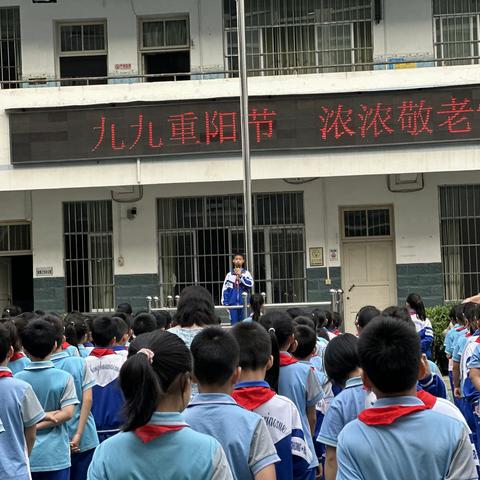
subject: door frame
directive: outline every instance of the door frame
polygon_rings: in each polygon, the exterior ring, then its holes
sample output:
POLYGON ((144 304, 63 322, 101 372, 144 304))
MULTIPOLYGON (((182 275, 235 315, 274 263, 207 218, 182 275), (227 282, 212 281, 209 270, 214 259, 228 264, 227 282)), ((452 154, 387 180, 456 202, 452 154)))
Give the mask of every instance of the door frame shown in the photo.
MULTIPOLYGON (((344 269, 342 268, 344 251, 344 245, 354 243, 391 242, 392 247, 393 271, 394 273, 391 287, 393 292, 394 304, 398 303, 397 277, 396 272, 396 242, 394 208, 394 204, 366 204, 368 205, 344 206, 339 206, 340 246, 341 285, 345 296, 345 304, 347 300, 349 286, 346 283, 346 278, 344 274, 344 269), (384 236, 345 237, 345 226, 344 211, 355 211, 370 210, 372 209, 388 209, 390 212, 390 235, 384 236)), ((343 312, 347 312, 346 307, 343 312)))
POLYGON ((12 280, 12 267, 11 256, 8 256, 4 255, 0 260, 5 259, 8 261, 7 270, 7 286, 8 304, 12 305, 13 301, 12 280))

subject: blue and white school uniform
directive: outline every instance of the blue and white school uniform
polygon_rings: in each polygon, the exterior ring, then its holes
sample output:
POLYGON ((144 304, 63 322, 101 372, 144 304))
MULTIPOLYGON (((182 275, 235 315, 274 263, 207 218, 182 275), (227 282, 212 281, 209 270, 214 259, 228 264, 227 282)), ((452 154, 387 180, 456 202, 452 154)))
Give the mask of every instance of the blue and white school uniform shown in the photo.
MULTIPOLYGON (((59 410, 72 405, 77 405, 79 401, 76 395, 73 377, 68 373, 55 368, 53 362, 49 361, 31 362, 24 370, 16 375, 17 378, 30 384, 44 410, 48 412, 59 410)), ((64 423, 56 427, 37 431, 36 441, 30 458, 31 472, 48 472, 53 479, 56 471, 60 478, 64 478, 65 473, 68 474, 71 463, 70 458, 70 439, 67 424, 64 423)))
POLYGON ((126 359, 128 356, 128 347, 121 345, 116 346, 112 347, 113 350, 117 355, 121 355, 125 357, 126 359))
MULTIPOLYGON (((231 306, 244 304, 242 294, 245 292, 249 294, 252 288, 254 283, 252 275, 246 269, 242 269, 239 280, 233 270, 232 270, 226 275, 222 289, 221 301, 222 305, 231 306)), ((232 325, 242 321, 243 320, 242 311, 240 308, 235 310, 229 310, 232 325)))
MULTIPOLYGON (((307 415, 307 408, 314 406, 321 400, 324 395, 322 388, 314 369, 309 362, 300 362, 293 360, 293 357, 287 352, 281 352, 281 357, 290 358, 292 363, 280 367, 278 393, 290 399, 296 406, 301 416, 303 430, 310 450, 315 451, 313 440, 307 415)), ((319 463, 315 454, 310 465, 311 473, 314 479, 315 469, 319 463)))
POLYGON ((404 409, 420 409, 394 419, 391 424, 369 425, 357 418, 345 426, 338 438, 337 455, 338 472, 336 480, 380 480, 405 479, 412 480, 441 479, 470 480, 477 479, 475 464, 473 459, 467 430, 460 421, 427 409, 417 397, 394 397, 377 400, 374 410, 378 409, 384 416, 388 411, 404 409))
POLYGON ((422 353, 426 354, 428 359, 432 359, 432 350, 434 337, 433 334, 433 330, 431 322, 428 318, 425 320, 420 319, 415 312, 411 312, 410 316, 415 326, 417 332, 420 338, 421 342, 422 353))
MULTIPOLYGON (((78 427, 83 399, 84 392, 93 388, 95 384, 95 380, 84 359, 80 357, 70 357, 66 351, 52 355, 52 361, 56 367, 69 373, 73 376, 77 397, 81 403, 75 407, 74 417, 67 423, 70 440, 76 434, 78 427)), ((90 411, 79 445, 79 452, 72 454, 71 480, 84 480, 95 449, 99 444, 95 423, 92 413, 90 411)))
POLYGON ((78 351, 80 355, 80 357, 84 358, 88 357, 90 353, 93 349, 93 347, 88 347, 83 344, 78 344, 78 351))
MULTIPOLYGON (((475 387, 469 378, 467 378, 464 384, 463 391, 466 399, 471 405, 476 425, 476 442, 477 451, 479 450, 480 442, 479 443, 480 435, 480 392, 475 387)), ((477 340, 472 343, 470 349, 466 348, 465 352, 468 353, 468 349, 472 351, 467 364, 468 372, 472 368, 480 368, 480 337, 477 337, 477 340)))
POLYGON ((30 359, 23 353, 21 352, 17 352, 8 363, 8 367, 14 375, 15 375, 21 371, 23 371, 26 366, 31 363, 30 359))
POLYGON ((302 480, 308 472, 313 453, 308 448, 303 430, 299 413, 292 401, 285 397, 276 394, 265 381, 256 381, 254 382, 244 382, 237 384, 233 393, 233 397, 239 405, 262 416, 275 446, 280 462, 275 464, 277 480, 302 480))
POLYGON ((194 430, 210 435, 218 440, 224 449, 233 474, 234 479, 239 480, 253 479, 255 475, 268 466, 280 461, 265 423, 262 417, 239 406, 231 396, 224 394, 197 394, 184 412, 186 421, 194 430))
POLYGON ((343 428, 351 421, 357 418, 358 414, 366 408, 372 406, 372 402, 368 400, 368 393, 364 387, 361 377, 354 377, 347 380, 345 388, 342 392, 333 399, 323 421, 317 440, 325 445, 337 448, 338 437, 343 428))
POLYGON ((123 421, 121 412, 124 404, 124 397, 119 385, 118 379, 120 370, 126 360, 125 356, 115 354, 114 350, 108 349, 96 349, 96 347, 86 359, 87 366, 93 374, 96 384, 93 388, 92 393, 92 413, 95 421, 98 437, 100 442, 119 432, 121 426, 123 421))
POLYGON ((30 384, 13 377, 10 369, 0 366, 0 466, 0 478, 5 479, 11 478, 17 480, 30 480, 29 463, 24 430, 35 425, 44 418, 45 413, 30 384))
POLYGON ((232 480, 232 475, 224 452, 218 441, 210 436, 195 431, 187 426, 181 413, 167 413, 155 412, 147 426, 182 428, 176 431, 171 431, 144 443, 135 432, 122 432, 106 440, 96 450, 88 474, 88 480, 121 480, 144 479, 167 480, 232 480))

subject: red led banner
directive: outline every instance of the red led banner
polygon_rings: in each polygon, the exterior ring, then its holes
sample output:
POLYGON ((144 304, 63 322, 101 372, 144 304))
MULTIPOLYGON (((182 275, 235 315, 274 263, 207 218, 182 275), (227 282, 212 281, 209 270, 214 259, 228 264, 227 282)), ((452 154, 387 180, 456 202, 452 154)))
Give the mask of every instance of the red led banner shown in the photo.
MULTIPOLYGON (((11 164, 17 164, 96 160, 239 152, 241 148, 241 120, 237 98, 191 101, 135 103, 42 109, 9 109, 11 148, 11 164)), ((249 122, 253 151, 282 151, 352 147, 365 147, 463 141, 475 141, 480 139, 480 86, 329 95, 288 96, 252 98, 250 103, 249 122)))

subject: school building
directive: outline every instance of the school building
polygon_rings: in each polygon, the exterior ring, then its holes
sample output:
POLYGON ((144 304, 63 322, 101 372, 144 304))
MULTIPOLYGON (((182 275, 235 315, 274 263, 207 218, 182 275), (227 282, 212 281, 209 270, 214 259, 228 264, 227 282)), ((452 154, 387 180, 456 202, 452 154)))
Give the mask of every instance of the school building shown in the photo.
MULTIPOLYGON (((119 302, 130 301, 136 310, 146 306, 145 296, 174 297, 184 286, 198 282, 211 290, 217 304, 232 252, 244 250, 240 125, 235 0, 52 0, 0 1, 0 307, 11 303, 43 310, 111 311, 119 302)), ((328 300, 330 287, 344 288, 347 320, 364 304, 402 304, 410 291, 419 292, 430 306, 479 292, 480 264, 480 4, 472 0, 246 0, 253 191, 256 289, 276 303, 328 300)))

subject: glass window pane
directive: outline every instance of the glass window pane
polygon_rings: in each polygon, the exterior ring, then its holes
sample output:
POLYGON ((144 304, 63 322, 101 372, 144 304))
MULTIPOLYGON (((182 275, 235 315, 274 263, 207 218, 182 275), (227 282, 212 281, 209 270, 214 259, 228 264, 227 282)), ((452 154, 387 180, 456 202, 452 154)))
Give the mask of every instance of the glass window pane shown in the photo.
POLYGON ((82 51, 82 25, 73 25, 71 26, 61 26, 61 52, 71 52, 82 51))
POLYGON ((8 226, 0 226, 0 251, 9 251, 8 232, 8 226))
POLYGON ((30 240, 30 225, 9 225, 10 247, 10 251, 27 251, 31 249, 30 240))
POLYGON ((368 236, 390 236, 390 209, 373 209, 368 211, 368 236))
POLYGON ((353 211, 344 211, 344 219, 345 237, 360 237, 367 236, 367 214, 365 210, 357 210, 353 211))
POLYGON ((165 46, 188 46, 188 41, 187 24, 186 20, 172 20, 165 22, 165 46))
POLYGON ((86 25, 83 27, 84 43, 84 51, 105 50, 105 33, 103 24, 98 24, 94 25, 86 25))
POLYGON ((147 48, 152 47, 165 47, 164 32, 164 21, 153 21, 151 22, 143 22, 143 47, 147 48))

